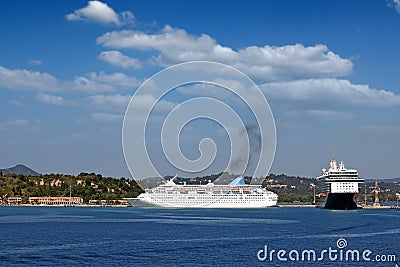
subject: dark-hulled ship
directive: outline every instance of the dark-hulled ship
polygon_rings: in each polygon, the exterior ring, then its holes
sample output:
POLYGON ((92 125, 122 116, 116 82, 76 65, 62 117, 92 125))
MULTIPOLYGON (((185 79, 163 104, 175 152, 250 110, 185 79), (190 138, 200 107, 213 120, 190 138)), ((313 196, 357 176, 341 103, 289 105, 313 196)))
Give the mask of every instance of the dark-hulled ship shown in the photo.
POLYGON ((330 161, 330 166, 329 170, 322 169, 322 175, 316 179, 325 181, 326 197, 324 205, 323 203, 324 208, 328 209, 345 210, 350 210, 357 209, 357 205, 354 200, 354 195, 359 193, 359 184, 364 183, 364 180, 358 177, 358 171, 354 169, 346 169, 344 164, 342 161, 338 164, 334 159, 330 161))

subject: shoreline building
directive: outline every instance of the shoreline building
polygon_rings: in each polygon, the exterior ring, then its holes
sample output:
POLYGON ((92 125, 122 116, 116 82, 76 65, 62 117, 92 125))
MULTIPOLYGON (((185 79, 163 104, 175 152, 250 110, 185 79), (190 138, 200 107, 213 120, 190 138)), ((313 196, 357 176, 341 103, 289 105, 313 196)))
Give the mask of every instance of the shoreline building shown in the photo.
POLYGON ((29 197, 28 202, 29 200, 29 204, 34 205, 82 205, 83 203, 83 198, 81 197, 29 197))
POLYGON ((18 196, 14 196, 12 197, 8 197, 7 200, 7 204, 11 206, 15 205, 19 205, 22 204, 22 197, 18 196))

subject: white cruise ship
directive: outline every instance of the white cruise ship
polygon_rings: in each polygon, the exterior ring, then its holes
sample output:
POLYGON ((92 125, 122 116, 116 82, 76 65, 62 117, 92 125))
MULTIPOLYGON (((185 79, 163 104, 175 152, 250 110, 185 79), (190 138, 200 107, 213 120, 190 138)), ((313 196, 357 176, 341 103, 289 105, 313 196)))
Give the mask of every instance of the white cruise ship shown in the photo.
POLYGON ((354 195, 359 193, 359 184, 364 182, 364 180, 358 177, 358 171, 354 169, 346 169, 344 163, 340 161, 339 166, 333 158, 330 162, 330 166, 329 170, 323 169, 322 171, 322 175, 317 178, 317 180, 321 180, 325 182, 326 190, 326 197, 324 207, 328 209, 337 209, 342 210, 357 209, 357 206, 354 200, 354 195))
POLYGON ((181 185, 174 182, 174 177, 166 183, 151 189, 146 190, 136 198, 125 198, 133 206, 150 206, 170 208, 261 208, 275 206, 279 197, 274 193, 267 190, 259 185, 249 185, 244 182, 244 178, 240 177, 236 178, 227 185, 214 185, 211 181, 205 185, 181 185))

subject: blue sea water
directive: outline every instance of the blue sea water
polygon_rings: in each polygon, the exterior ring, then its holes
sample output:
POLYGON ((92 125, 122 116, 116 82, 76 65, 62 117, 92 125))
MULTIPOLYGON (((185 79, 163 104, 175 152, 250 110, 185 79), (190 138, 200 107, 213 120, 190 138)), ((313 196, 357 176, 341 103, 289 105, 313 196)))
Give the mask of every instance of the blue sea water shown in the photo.
POLYGON ((0 266, 236 266, 395 266, 394 262, 382 262, 372 261, 376 255, 396 255, 400 260, 400 210, 373 210, 335 211, 312 208, 278 208, 239 210, 231 209, 158 209, 121 208, 68 208, 46 207, 0 207, 0 266), (287 259, 289 251, 315 250, 318 258, 321 250, 335 249, 339 252, 349 250, 371 250, 370 261, 331 260, 325 255, 323 260, 316 262, 307 259, 279 261, 273 253, 273 258, 260 261, 257 254, 263 257, 265 245, 268 249, 268 256, 271 250, 285 250, 287 259), (339 249, 337 242, 342 237, 347 246, 339 249))

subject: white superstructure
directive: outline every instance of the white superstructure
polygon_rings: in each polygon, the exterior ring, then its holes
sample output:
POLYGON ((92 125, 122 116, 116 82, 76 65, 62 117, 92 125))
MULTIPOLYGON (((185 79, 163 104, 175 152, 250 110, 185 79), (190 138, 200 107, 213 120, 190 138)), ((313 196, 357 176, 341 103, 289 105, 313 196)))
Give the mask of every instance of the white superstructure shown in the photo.
POLYGON ((359 193, 359 184, 365 181, 362 179, 358 178, 358 174, 357 170, 353 169, 346 169, 344 163, 341 161, 338 166, 336 160, 332 159, 330 162, 330 166, 329 170, 323 169, 322 172, 323 174, 316 180, 324 180, 327 186, 327 192, 334 193, 359 193))
POLYGON ((211 181, 205 185, 196 185, 176 184, 172 179, 165 183, 155 188, 146 190, 136 198, 125 198, 133 206, 143 206, 143 204, 153 206, 173 208, 259 208, 275 206, 279 197, 276 194, 267 190, 259 185, 251 185, 245 184, 243 178, 239 177, 227 185, 214 185, 211 181))

